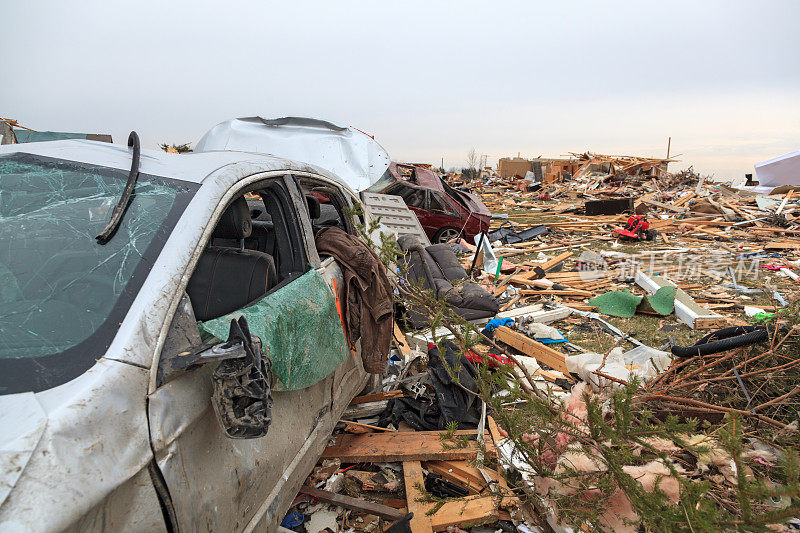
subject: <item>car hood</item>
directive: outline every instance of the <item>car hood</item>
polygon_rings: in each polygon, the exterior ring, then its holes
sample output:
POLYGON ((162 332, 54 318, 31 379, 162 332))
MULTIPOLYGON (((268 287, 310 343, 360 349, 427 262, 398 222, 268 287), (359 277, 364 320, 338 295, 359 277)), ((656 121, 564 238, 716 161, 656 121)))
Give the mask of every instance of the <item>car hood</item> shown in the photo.
POLYGON ((195 147, 194 152, 226 150, 263 153, 314 165, 336 175, 357 192, 365 189, 377 181, 389 166, 390 158, 385 149, 370 136, 352 127, 340 126, 322 120, 303 117, 288 117, 276 119, 266 119, 259 117, 248 117, 228 120, 215 126, 202 137, 195 147))
POLYGON ((0 459, 0 505, 4 502, 19 479, 41 438, 47 424, 47 415, 33 393, 28 392, 23 393, 0 396, 0 459))

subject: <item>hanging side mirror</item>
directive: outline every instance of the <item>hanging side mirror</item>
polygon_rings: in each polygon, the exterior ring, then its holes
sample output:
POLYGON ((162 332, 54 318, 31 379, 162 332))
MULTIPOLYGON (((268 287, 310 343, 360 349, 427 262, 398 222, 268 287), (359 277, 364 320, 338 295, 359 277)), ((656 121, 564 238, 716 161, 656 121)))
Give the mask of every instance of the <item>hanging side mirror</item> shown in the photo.
POLYGON ((270 359, 263 354, 261 340, 250 334, 246 319, 241 317, 237 320, 232 320, 228 339, 225 343, 207 344, 194 347, 160 361, 158 372, 158 383, 165 383, 200 365, 211 363, 219 363, 212 375, 212 404, 220 426, 229 438, 257 438, 265 436, 271 423, 271 412, 273 401, 271 394, 272 377, 270 359))

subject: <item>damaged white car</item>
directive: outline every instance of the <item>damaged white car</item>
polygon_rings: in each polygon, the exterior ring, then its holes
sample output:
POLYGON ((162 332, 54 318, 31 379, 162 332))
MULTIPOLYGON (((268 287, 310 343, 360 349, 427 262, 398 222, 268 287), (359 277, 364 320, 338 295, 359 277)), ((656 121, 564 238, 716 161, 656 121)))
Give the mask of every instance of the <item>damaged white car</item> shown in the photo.
POLYGON ((323 223, 356 233, 348 212, 358 197, 339 177, 313 166, 267 155, 223 151, 178 155, 140 150, 134 133, 128 147, 80 140, 0 146, 0 439, 0 531, 228 531, 275 530, 298 488, 310 471, 343 410, 369 380, 360 360, 360 345, 348 346, 332 288, 341 271, 332 259, 321 260, 314 243, 314 226, 323 223), (320 211, 320 195, 328 200, 324 218, 320 211))

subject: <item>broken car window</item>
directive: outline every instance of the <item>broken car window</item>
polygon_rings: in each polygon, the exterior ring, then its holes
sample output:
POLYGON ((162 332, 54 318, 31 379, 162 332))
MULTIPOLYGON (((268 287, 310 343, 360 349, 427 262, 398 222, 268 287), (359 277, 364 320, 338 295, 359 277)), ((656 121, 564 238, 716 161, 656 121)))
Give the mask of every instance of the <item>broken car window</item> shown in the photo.
POLYGON ((438 194, 434 192, 430 192, 429 203, 429 210, 436 213, 450 215, 454 216, 458 216, 450 206, 445 199, 438 194))
POLYGON ((127 171, 23 154, 0 157, 0 325, 0 393, 43 390, 72 379, 87 369, 105 353, 129 307, 178 218, 197 187, 193 184, 141 174, 131 204, 114 238, 105 245, 98 244, 94 237, 103 228, 126 183, 127 171))
POLYGON ((402 197, 407 206, 412 207, 416 207, 421 209, 425 209, 425 189, 413 188, 401 184, 398 184, 385 192, 387 194, 397 195, 402 197))

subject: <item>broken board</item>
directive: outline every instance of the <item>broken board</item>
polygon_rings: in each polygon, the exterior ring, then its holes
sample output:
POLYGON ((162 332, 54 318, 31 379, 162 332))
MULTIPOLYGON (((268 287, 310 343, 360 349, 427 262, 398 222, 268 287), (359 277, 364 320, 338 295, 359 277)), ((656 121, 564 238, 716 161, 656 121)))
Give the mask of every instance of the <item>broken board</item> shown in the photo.
MULTIPOLYGON (((474 458, 477 450, 477 443, 470 439, 466 447, 454 447, 453 443, 443 442, 441 438, 442 433, 436 431, 424 432, 395 432, 335 435, 333 443, 324 449, 322 458, 338 458, 344 463, 414 461, 443 460, 465 460, 474 458)), ((475 435, 476 431, 457 431, 455 435, 475 435)))
POLYGON ((502 342, 539 361, 558 371, 568 375, 569 373, 566 366, 564 354, 553 349, 525 335, 510 329, 505 326, 501 326, 496 329, 493 340, 502 342))

